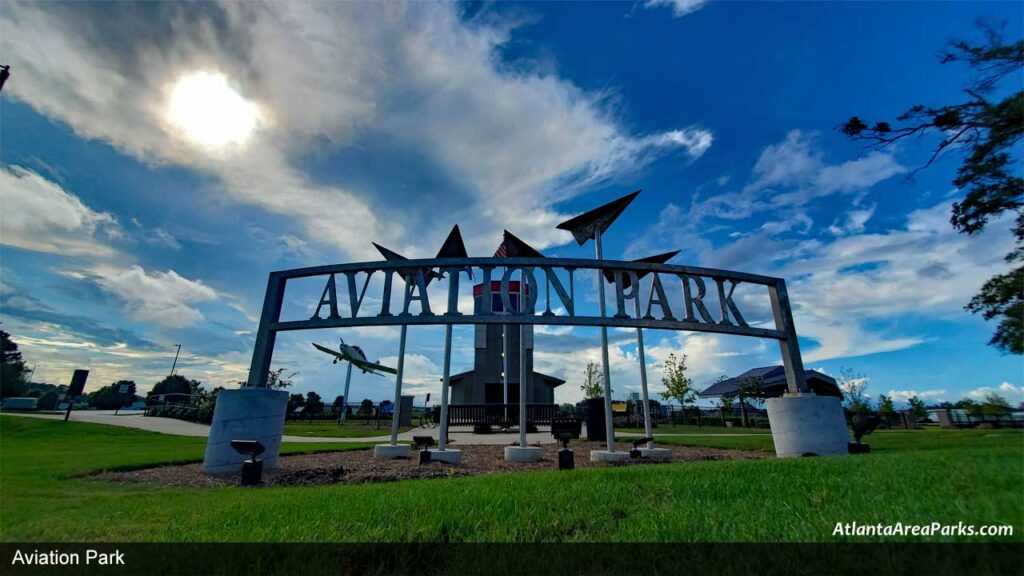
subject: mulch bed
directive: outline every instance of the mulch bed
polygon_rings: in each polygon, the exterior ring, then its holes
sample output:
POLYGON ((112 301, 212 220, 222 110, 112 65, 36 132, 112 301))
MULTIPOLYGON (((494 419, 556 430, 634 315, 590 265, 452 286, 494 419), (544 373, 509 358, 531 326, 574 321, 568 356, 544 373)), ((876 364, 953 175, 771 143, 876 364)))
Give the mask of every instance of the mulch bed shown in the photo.
MULTIPOLYGON (((382 460, 374 459, 372 450, 360 450, 281 456, 275 469, 265 471, 263 476, 264 486, 308 486, 400 481, 410 479, 439 478, 498 473, 521 472, 557 469, 557 445, 542 445, 542 460, 534 463, 516 463, 505 461, 502 446, 464 445, 457 448, 462 451, 462 462, 458 466, 436 461, 420 466, 415 450, 411 459, 382 460)), ((201 462, 182 465, 170 465, 131 471, 105 472, 92 476, 105 481, 187 487, 222 487, 239 485, 239 473, 213 475, 203 473, 201 462)), ((693 461, 747 459, 773 457, 771 453, 696 447, 660 446, 671 450, 674 462, 693 461)), ((604 450, 605 444, 593 442, 572 442, 576 468, 643 465, 660 463, 646 458, 632 459, 613 464, 589 462, 589 450, 604 450)), ((629 451, 629 444, 616 444, 616 450, 629 451)))

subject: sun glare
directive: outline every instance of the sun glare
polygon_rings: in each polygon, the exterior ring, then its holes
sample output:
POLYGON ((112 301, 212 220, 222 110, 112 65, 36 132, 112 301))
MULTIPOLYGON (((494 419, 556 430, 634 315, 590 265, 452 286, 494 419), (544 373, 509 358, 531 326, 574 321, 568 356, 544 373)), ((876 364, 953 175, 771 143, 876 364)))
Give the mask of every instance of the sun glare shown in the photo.
POLYGON ((260 112, 257 105, 243 97, 231 87, 226 76, 220 73, 198 72, 182 77, 172 89, 169 102, 169 119, 189 140, 210 148, 221 148, 227 145, 243 145, 260 122, 260 112))

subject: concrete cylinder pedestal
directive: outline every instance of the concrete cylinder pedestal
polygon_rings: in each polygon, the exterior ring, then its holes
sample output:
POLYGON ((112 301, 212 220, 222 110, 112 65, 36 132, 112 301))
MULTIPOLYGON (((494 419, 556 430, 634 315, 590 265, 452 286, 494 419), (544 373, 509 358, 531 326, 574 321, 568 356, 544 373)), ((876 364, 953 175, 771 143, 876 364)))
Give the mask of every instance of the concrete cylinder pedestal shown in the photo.
POLYGON ((590 453, 590 462, 599 462, 610 463, 619 462, 629 459, 629 453, 620 451, 592 450, 590 453))
POLYGON ((461 451, 456 449, 447 449, 443 450, 435 449, 429 449, 430 457, 431 461, 443 462, 456 465, 461 464, 461 451))
POLYGON ((247 458, 230 447, 231 440, 256 440, 266 448, 261 457, 264 470, 275 468, 280 449, 281 438, 283 434, 288 396, 288 392, 266 388, 245 387, 238 389, 221 391, 218 396, 204 457, 203 470, 208 473, 219 473, 238 472, 247 458))
POLYGON ((504 457, 506 461, 515 462, 533 462, 540 461, 542 457, 542 452, 541 448, 532 446, 506 446, 504 449, 504 457))
POLYGON ((665 460, 671 460, 673 455, 670 449, 663 448, 640 448, 639 450, 642 457, 660 461, 665 460))
POLYGON ((781 397, 767 399, 765 402, 776 452, 778 457, 795 457, 807 455, 827 456, 848 454, 849 435, 842 409, 840 397, 818 396, 812 393, 787 394, 781 397))
POLYGON ((378 444, 374 446, 374 458, 379 459, 406 459, 410 458, 411 452, 411 446, 407 444, 378 444))

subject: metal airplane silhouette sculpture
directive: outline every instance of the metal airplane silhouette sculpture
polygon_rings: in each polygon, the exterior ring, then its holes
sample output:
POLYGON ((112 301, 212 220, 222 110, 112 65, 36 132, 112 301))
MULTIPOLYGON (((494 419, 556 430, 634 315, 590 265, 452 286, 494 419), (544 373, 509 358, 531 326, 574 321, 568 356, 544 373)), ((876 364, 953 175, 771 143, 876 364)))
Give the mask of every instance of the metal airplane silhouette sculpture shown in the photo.
POLYGON ((366 373, 383 376, 380 372, 384 372, 392 374, 398 374, 395 369, 378 364, 369 362, 361 349, 357 346, 347 345, 341 337, 340 340, 339 350, 337 351, 313 342, 313 346, 317 349, 328 354, 335 356, 333 363, 337 363, 339 360, 349 362, 366 373))

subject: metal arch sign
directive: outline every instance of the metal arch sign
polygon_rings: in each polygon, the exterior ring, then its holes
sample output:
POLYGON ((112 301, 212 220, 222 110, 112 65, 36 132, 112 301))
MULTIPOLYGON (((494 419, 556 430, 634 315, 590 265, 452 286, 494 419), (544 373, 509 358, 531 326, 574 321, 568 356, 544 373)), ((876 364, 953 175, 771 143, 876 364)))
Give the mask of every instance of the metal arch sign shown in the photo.
POLYGON ((332 265, 280 271, 270 273, 249 376, 248 386, 265 387, 277 331, 368 326, 495 324, 565 325, 648 328, 693 331, 770 338, 779 342, 791 392, 806 390, 803 369, 784 280, 748 273, 666 264, 584 259, 537 258, 435 258, 332 265), (323 276, 323 290, 312 317, 293 320, 281 320, 282 301, 288 280, 323 276), (774 319, 774 327, 750 327, 733 297, 736 287, 742 284, 766 287, 774 319), (595 289, 591 274, 580 275, 579 270, 595 270, 611 282, 615 305, 607 317, 578 314, 579 286, 595 289), (460 299, 470 277, 482 284, 482 309, 478 311, 459 310, 460 299), (442 311, 431 308, 428 292, 432 279, 447 278, 447 306, 442 311), (503 310, 512 310, 510 288, 515 280, 526 285, 522 310, 509 313, 493 311, 493 296, 499 296, 503 310), (372 307, 366 297, 372 279, 378 292, 369 300, 380 304, 372 307), (647 290, 642 292, 639 279, 650 275, 647 290), (392 300, 398 289, 403 292, 397 307, 392 300), (673 301, 682 302, 681 310, 673 301))

